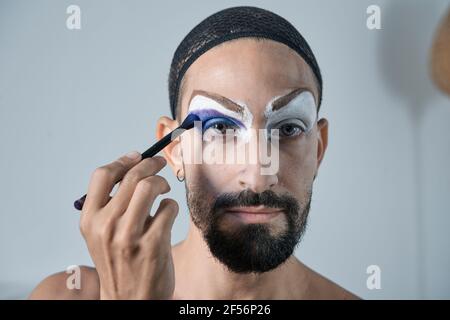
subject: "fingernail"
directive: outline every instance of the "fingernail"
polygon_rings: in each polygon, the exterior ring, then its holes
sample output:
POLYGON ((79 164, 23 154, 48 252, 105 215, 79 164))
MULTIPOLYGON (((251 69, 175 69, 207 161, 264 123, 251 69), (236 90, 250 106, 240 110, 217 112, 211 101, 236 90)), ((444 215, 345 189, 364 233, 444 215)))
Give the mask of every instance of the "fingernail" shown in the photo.
POLYGON ((131 159, 137 159, 140 155, 140 153, 136 151, 134 151, 127 153, 126 156, 131 159))
POLYGON ((166 159, 163 157, 158 157, 160 162, 163 162, 161 163, 166 164, 166 159))

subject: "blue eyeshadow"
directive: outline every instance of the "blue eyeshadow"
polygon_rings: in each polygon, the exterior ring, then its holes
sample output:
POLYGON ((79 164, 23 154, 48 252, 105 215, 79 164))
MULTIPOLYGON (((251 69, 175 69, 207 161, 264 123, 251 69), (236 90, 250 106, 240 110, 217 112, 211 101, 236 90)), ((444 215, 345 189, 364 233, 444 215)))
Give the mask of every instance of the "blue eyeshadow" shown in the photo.
POLYGON ((229 126, 233 126, 237 127, 241 129, 246 129, 245 125, 239 120, 233 117, 228 116, 214 109, 200 109, 189 112, 189 114, 193 114, 199 117, 202 122, 202 134, 209 128, 213 125, 219 123, 224 124, 229 126))

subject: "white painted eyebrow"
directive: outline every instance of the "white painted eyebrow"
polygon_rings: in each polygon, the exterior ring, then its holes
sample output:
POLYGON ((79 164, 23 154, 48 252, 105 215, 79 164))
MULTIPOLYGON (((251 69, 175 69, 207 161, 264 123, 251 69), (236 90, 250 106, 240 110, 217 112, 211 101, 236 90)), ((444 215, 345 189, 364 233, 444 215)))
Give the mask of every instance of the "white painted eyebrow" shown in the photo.
POLYGON ((267 126, 279 122, 290 117, 293 118, 297 118, 301 119, 308 128, 312 126, 317 118, 317 110, 315 101, 313 96, 310 91, 304 91, 291 100, 284 106, 276 110, 272 110, 272 104, 268 102, 264 115, 267 120, 267 126))

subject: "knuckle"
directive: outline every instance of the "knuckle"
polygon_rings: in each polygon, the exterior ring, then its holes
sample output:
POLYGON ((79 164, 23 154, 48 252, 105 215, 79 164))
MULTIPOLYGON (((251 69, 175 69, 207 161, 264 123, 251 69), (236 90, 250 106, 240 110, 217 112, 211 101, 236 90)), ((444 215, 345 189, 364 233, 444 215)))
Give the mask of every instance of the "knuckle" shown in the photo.
POLYGON ((142 180, 137 184, 136 190, 141 193, 151 193, 154 189, 154 185, 151 179, 147 178, 142 180))
POLYGON ((102 166, 95 169, 92 176, 94 180, 95 179, 111 179, 113 176, 113 171, 111 167, 109 166, 102 166))
POLYGON ((123 255, 128 255, 132 253, 135 247, 132 235, 131 234, 126 232, 124 232, 117 234, 114 238, 114 244, 115 250, 116 250, 120 253, 125 254, 123 255))
POLYGON ((159 193, 166 192, 170 190, 170 187, 166 179, 160 176, 154 175, 156 176, 150 176, 144 179, 140 180, 137 186, 138 187, 140 192, 151 193, 159 193))
POLYGON ((95 230, 97 230, 96 235, 102 240, 106 242, 108 242, 111 237, 113 233, 113 225, 110 223, 103 223, 95 230))
POLYGON ((82 214, 80 219, 79 226, 80 231, 83 236, 86 236, 88 234, 89 228, 90 225, 87 216, 86 218, 86 214, 82 214))
POLYGON ((162 164, 161 160, 157 157, 153 158, 147 158, 143 160, 143 164, 142 165, 144 171, 151 174, 154 174, 162 169, 162 164))
POLYGON ((107 214, 108 216, 106 220, 110 223, 116 223, 116 220, 118 216, 122 215, 125 210, 125 209, 121 203, 117 203, 109 202, 107 208, 107 214), (112 221, 109 220, 111 219, 112 221))
POLYGON ((131 246, 132 241, 131 240, 131 236, 125 232, 120 232, 122 233, 117 234, 114 239, 115 240, 114 242, 117 247, 122 248, 126 248, 130 246, 131 246))
POLYGON ((164 238, 165 234, 164 230, 161 229, 163 228, 155 228, 155 229, 151 231, 151 233, 150 237, 156 241, 156 240, 160 240, 160 239, 164 238))
POLYGON ((137 184, 141 179, 141 175, 135 170, 131 170, 126 174, 124 179, 127 183, 132 184, 137 184))
POLYGON ((145 160, 152 170, 160 166, 161 162, 160 157, 158 156, 150 158, 145 159, 145 160))
POLYGON ((121 159, 117 159, 119 160, 116 160, 113 164, 116 166, 118 170, 125 171, 127 170, 127 164, 121 159))
POLYGON ((103 219, 102 225, 108 230, 105 231, 109 231, 114 229, 116 222, 116 216, 112 214, 110 213, 112 212, 106 212, 106 216, 103 219))

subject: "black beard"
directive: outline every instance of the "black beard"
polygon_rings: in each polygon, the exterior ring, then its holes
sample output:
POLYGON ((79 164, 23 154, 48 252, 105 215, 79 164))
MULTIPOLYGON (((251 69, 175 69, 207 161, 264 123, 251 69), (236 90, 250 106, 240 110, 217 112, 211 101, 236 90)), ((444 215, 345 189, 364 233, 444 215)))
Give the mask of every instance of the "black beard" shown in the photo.
POLYGON ((231 271, 237 273, 260 273, 269 271, 279 266, 291 256, 302 237, 306 228, 312 193, 310 188, 308 195, 307 203, 300 205, 296 198, 287 194, 278 195, 269 189, 261 193, 256 193, 248 189, 238 193, 224 193, 214 199, 208 200, 203 190, 187 190, 187 201, 193 222, 201 232, 213 256, 223 264, 231 271), (245 206, 257 206, 262 205, 283 210, 287 221, 287 228, 280 234, 275 236, 270 233, 269 226, 262 223, 250 223, 231 230, 224 231, 220 229, 219 222, 222 214, 227 208, 245 206))

